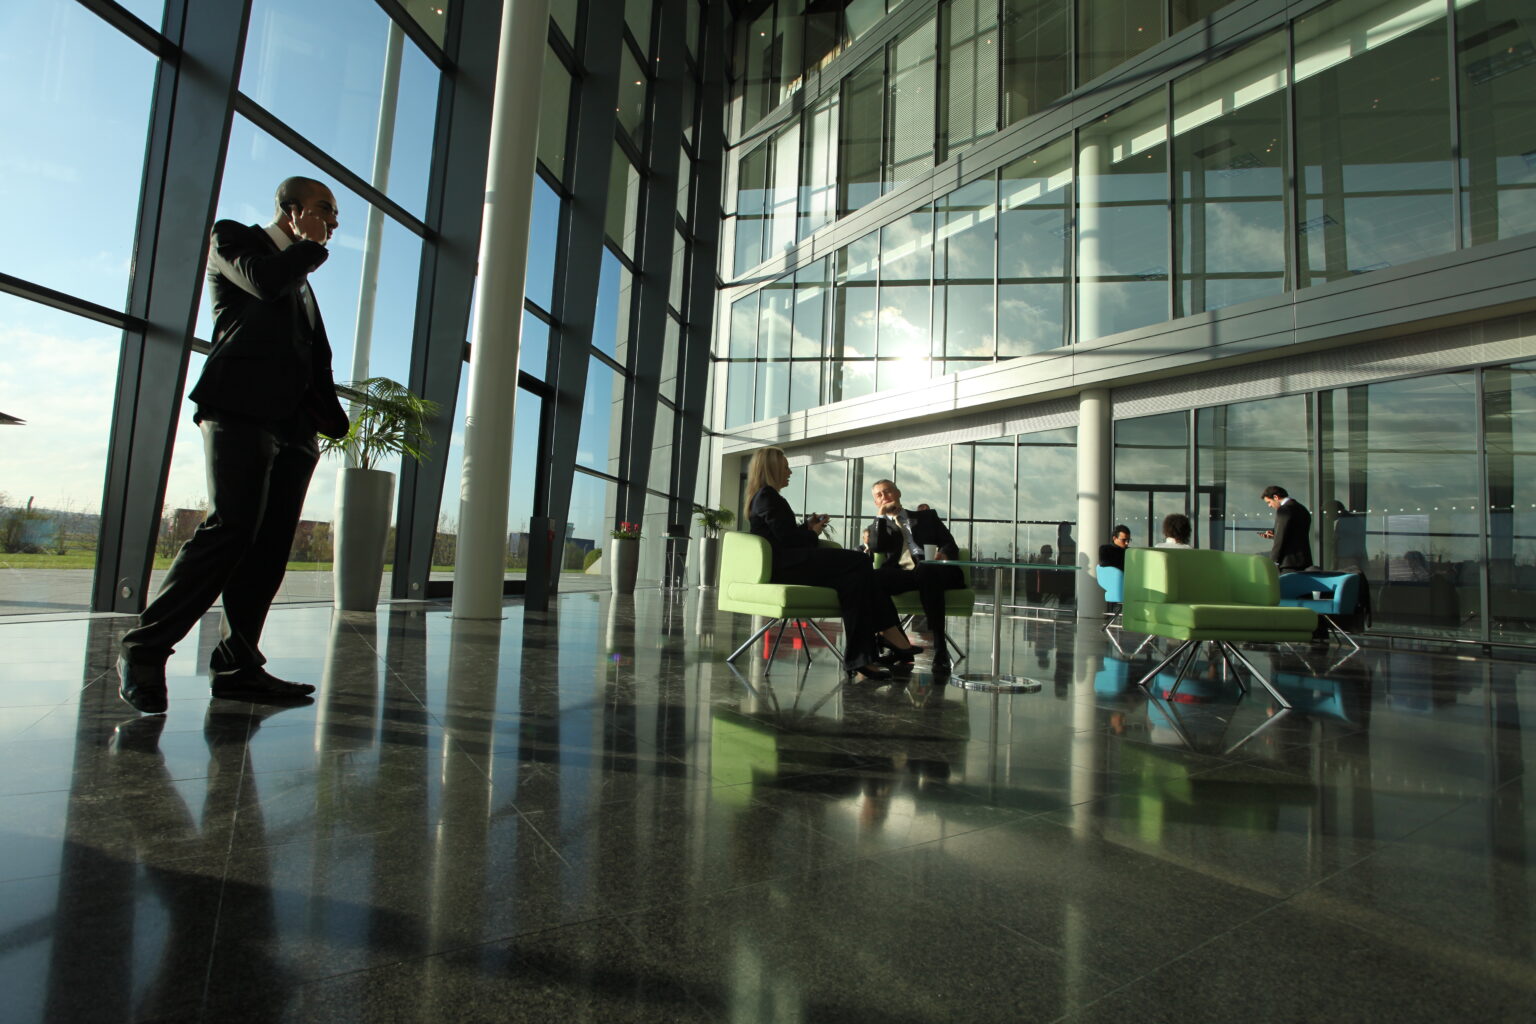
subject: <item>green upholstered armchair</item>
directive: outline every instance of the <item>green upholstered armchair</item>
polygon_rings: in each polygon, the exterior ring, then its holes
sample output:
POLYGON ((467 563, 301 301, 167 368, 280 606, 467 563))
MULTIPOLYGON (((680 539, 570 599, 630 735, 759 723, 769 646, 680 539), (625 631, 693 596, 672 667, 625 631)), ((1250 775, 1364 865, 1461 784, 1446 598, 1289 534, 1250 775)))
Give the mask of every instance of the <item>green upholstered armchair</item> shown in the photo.
POLYGON ((1284 709, 1291 705, 1232 642, 1288 642, 1309 640, 1317 624, 1317 614, 1308 608, 1279 607, 1278 573, 1275 564, 1262 556, 1203 550, 1160 550, 1152 547, 1127 550, 1123 620, 1124 629, 1183 641, 1169 655, 1138 682, 1144 689, 1169 663, 1184 657, 1170 694, 1176 692, 1202 643, 1210 642, 1243 686, 1232 660, 1239 661, 1284 709))
MULTIPOLYGON (((840 618, 842 613, 837 593, 833 588, 771 583, 772 550, 765 539, 749 532, 736 531, 723 534, 717 605, 720 610, 767 617, 768 621, 727 658, 731 663, 768 630, 778 625, 773 651, 775 655, 786 625, 793 620, 800 631, 807 662, 811 659, 802 623, 807 623, 841 662, 842 656, 814 620, 818 618, 840 618)), ((821 540, 822 547, 839 547, 833 541, 821 540)))

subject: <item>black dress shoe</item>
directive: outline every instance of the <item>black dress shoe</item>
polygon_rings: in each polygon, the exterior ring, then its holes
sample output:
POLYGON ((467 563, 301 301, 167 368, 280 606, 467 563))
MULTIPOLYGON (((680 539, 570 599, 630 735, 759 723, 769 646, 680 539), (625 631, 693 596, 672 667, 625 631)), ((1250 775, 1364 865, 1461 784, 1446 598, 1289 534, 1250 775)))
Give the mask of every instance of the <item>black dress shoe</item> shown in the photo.
POLYGON ((906 648, 898 648, 886 641, 881 642, 887 653, 877 659, 881 664, 892 666, 912 663, 916 655, 920 654, 926 649, 922 646, 912 644, 906 648))
POLYGON ((144 714, 163 714, 167 710, 168 700, 164 663, 135 663, 120 655, 117 667, 119 679, 119 696, 134 709, 144 714))
POLYGON ((890 671, 877 663, 870 663, 848 670, 848 674, 865 681, 888 680, 891 675, 890 671))
POLYGON ((952 663, 949 655, 943 653, 939 653, 934 656, 932 663, 932 672, 937 675, 949 675, 952 671, 952 663))
POLYGON ((272 675, 263 668, 257 666, 231 672, 211 674, 212 696, 219 698, 253 700, 290 700, 307 699, 315 690, 314 685, 283 680, 272 675))

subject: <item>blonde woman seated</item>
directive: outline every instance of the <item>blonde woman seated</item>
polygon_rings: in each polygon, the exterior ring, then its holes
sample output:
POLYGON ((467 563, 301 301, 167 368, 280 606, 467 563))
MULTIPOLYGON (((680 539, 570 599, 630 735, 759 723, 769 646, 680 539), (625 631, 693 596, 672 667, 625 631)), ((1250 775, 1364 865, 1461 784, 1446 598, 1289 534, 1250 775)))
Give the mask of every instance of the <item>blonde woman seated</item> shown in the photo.
POLYGON ((1157 546, 1162 548, 1185 549, 1191 549, 1192 525, 1190 519, 1182 513, 1172 513, 1165 517, 1162 524, 1163 539, 1157 546))
POLYGON ((877 661, 877 635, 884 636, 897 652, 916 651, 899 626, 892 599, 877 586, 871 560, 860 551, 819 547, 819 537, 829 517, 812 515, 801 522, 779 490, 787 485, 792 472, 783 451, 774 447, 757 450, 750 461, 747 478, 750 532, 766 539, 772 551, 771 583, 830 587, 838 592, 844 627, 844 669, 868 679, 884 679, 890 674, 877 661))

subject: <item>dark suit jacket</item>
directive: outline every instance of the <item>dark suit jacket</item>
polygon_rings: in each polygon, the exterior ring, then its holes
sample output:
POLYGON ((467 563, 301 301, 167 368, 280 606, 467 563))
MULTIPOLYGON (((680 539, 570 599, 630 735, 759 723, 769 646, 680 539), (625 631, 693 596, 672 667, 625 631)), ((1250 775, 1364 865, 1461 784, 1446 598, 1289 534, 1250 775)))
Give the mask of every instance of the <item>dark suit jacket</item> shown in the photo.
POLYGON ((813 557, 810 553, 819 550, 819 537, 799 522, 789 504, 775 488, 765 485, 751 499, 749 511, 749 528, 751 533, 766 538, 773 552, 773 566, 775 570, 792 568, 802 565, 813 557))
POLYGON ((1313 565, 1313 556, 1310 541, 1311 512, 1294 499, 1290 499, 1282 504, 1276 511, 1273 543, 1271 557, 1280 569, 1303 570, 1313 565))
POLYGON ((1099 552, 1099 565, 1106 566, 1119 569, 1123 571, 1125 566, 1125 549, 1113 543, 1100 545, 1099 552))
MULTIPOLYGON (((958 558, 959 550, 952 535, 937 512, 931 509, 919 510, 907 509, 908 524, 913 536, 914 542, 920 546, 933 544, 949 559, 958 558)), ((871 554, 881 553, 886 556, 885 566, 898 567, 903 544, 900 528, 884 516, 878 516, 869 525, 869 550, 871 554)))
POLYGON ((301 288, 309 272, 325 260, 327 251, 318 243, 300 240, 281 251, 262 227, 223 220, 213 225, 207 278, 214 323, 212 347, 200 378, 189 395, 203 413, 214 415, 221 412, 269 423, 286 423, 305 413, 319 432, 331 437, 343 437, 350 425, 335 393, 329 342, 317 306, 314 326, 310 324, 301 288))

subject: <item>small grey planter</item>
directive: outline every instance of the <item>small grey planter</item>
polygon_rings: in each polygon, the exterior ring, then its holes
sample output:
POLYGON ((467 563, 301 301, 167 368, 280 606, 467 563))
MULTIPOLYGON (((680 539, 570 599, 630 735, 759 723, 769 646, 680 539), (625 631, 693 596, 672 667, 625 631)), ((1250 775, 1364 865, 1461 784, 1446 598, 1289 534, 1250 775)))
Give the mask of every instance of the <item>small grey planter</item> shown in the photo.
POLYGON ((701 537, 700 542, 700 565, 699 588, 704 589, 712 589, 717 587, 719 568, 721 541, 718 537, 701 537))
POLYGON ((639 558, 639 540, 635 538, 610 538, 610 544, 608 553, 610 581, 612 592, 618 594, 632 594, 635 589, 639 558))
POLYGON ((389 526, 395 476, 388 471, 345 467, 339 470, 334 521, 333 565, 334 603, 337 609, 351 611, 375 611, 378 604, 389 526))

